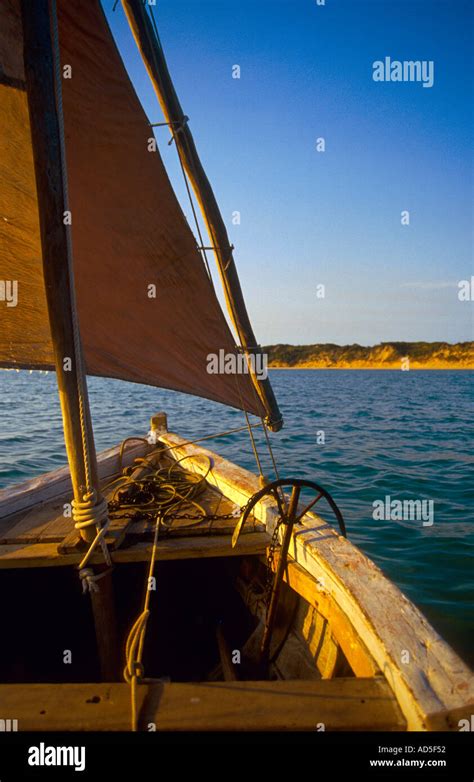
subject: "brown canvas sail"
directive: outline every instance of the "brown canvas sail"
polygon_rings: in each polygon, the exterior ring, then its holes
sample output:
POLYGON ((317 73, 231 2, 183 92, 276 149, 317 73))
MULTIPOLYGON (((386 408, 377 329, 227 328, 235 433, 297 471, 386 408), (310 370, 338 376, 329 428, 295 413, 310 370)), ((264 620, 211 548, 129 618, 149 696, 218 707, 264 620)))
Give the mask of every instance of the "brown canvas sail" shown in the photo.
MULTIPOLYGON (((139 382, 200 395, 262 416, 268 412, 256 394, 249 375, 208 374, 208 354, 235 352, 235 341, 223 315, 192 234, 173 191, 158 151, 149 151, 152 132, 116 48, 99 3, 94 0, 59 0, 57 7, 62 68, 69 66, 62 79, 65 137, 72 230, 74 273, 80 326, 87 373, 139 382)), ((54 364, 43 279, 35 181, 23 68, 21 19, 18 0, 4 0, 0 12, 0 278, 4 295, 0 305, 0 367, 53 368, 54 364)))

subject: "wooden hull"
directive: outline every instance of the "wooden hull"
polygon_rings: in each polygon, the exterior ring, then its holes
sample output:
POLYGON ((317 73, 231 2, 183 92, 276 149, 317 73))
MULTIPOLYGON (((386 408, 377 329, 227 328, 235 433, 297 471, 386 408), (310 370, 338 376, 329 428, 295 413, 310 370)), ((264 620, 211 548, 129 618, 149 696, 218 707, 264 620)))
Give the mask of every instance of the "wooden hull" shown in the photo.
MULTIPOLYGON (((459 720, 470 717, 474 704, 474 686, 471 672, 410 601, 382 573, 373 562, 316 514, 307 513, 294 532, 273 642, 270 681, 257 681, 239 661, 226 678, 243 678, 243 672, 251 681, 216 681, 225 674, 225 655, 209 674, 208 681, 147 681, 138 687, 139 728, 149 730, 459 730, 459 720)), ((264 498, 255 508, 253 521, 233 549, 230 538, 238 517, 191 528, 178 529, 158 543, 157 581, 160 585, 160 560, 172 568, 174 563, 197 559, 196 565, 221 561, 220 575, 233 587, 253 623, 237 649, 244 660, 254 657, 262 632, 261 576, 265 566, 267 549, 278 517, 273 501, 264 498)), ((82 549, 69 519, 62 516, 63 505, 70 500, 71 487, 67 469, 62 469, 0 493, 0 579, 10 570, 78 565, 82 549)), ((19 722, 20 730, 129 730, 129 686, 124 683, 94 684, 81 683, 25 684, 0 684, 0 703, 19 722)), ((224 503, 226 512, 242 507, 261 487, 256 476, 215 454, 174 434, 162 432, 159 439, 175 460, 186 456, 186 468, 203 475, 211 458, 208 501, 224 503)), ((124 516, 113 521, 107 537, 114 565, 149 562, 152 545, 150 530, 124 516)), ((99 472, 103 483, 118 472, 118 447, 99 456, 99 472)), ((152 450, 144 442, 132 445, 125 453, 124 465, 152 450)), ((175 654, 192 654, 185 647, 175 654)), ((222 652, 222 639, 215 642, 222 652)))

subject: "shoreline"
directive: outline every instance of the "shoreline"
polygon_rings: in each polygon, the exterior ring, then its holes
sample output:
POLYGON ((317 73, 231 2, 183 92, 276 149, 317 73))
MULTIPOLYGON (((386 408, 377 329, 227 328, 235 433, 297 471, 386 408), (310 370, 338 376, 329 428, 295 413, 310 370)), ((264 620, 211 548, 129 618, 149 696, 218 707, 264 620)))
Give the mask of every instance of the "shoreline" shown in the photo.
POLYGON ((309 370, 360 370, 365 371, 370 370, 385 371, 415 371, 419 370, 440 371, 447 371, 452 370, 461 371, 474 371, 474 366, 456 365, 444 365, 440 366, 426 365, 418 365, 410 366, 409 369, 404 370, 398 365, 389 366, 381 365, 365 365, 361 366, 353 365, 326 365, 320 364, 296 365, 292 366, 288 365, 279 365, 269 364, 268 369, 277 370, 309 370))
POLYGON ((282 343, 264 346, 263 351, 267 356, 267 367, 274 369, 324 369, 383 370, 474 370, 474 341, 453 343, 441 342, 419 342, 384 342, 371 346, 362 346, 356 343, 349 345, 338 345, 330 343, 319 343, 304 345, 290 345, 282 343))

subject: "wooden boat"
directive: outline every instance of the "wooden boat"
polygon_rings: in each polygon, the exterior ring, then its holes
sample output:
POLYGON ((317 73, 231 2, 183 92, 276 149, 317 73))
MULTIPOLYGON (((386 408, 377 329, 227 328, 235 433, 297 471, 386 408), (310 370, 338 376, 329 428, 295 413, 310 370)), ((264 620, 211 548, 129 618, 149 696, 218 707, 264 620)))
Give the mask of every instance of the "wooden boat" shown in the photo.
MULTIPOLYGON (((0 492, 0 584, 12 598, 3 609, 8 642, 2 645, 1 726, 23 730, 221 730, 457 730, 474 709, 473 675, 409 600, 345 536, 344 522, 333 499, 321 486, 296 478, 260 478, 203 447, 202 442, 224 433, 206 432, 194 442, 168 430, 165 414, 153 415, 151 430, 96 457, 85 382, 85 372, 158 385, 199 394, 258 416, 265 433, 283 423, 269 381, 257 378, 249 359, 249 373, 236 379, 206 374, 205 356, 234 346, 198 251, 174 201, 160 161, 144 168, 139 146, 147 130, 97 2, 7 1, 2 11, 7 40, 0 37, 0 104, 17 121, 4 125, 2 209, 14 201, 16 222, 4 220, 0 258, 8 280, 19 278, 19 308, 1 311, 0 367, 57 369, 69 466, 0 492), (104 122, 113 121, 116 103, 134 162, 124 173, 130 219, 119 204, 121 175, 105 198, 100 176, 117 170, 117 145, 103 143, 104 122), (134 328, 135 306, 120 318, 121 294, 134 279, 144 285, 155 270, 163 289, 159 317, 141 304, 139 328, 134 328), (160 211, 143 208, 143 196, 160 192, 160 211), (58 64, 71 69, 73 86, 59 85, 58 64), (130 231, 136 252, 132 273, 127 267, 130 231), (318 501, 327 501, 327 513, 314 513, 318 501), (33 152, 18 162, 17 147, 33 152), (70 181, 72 211, 68 207, 66 174, 70 181), (29 285, 34 294, 21 300, 21 291, 29 285), (11 41, 24 46, 23 61, 11 41)), ((139 0, 123 0, 123 7, 157 93, 183 166, 203 212, 239 345, 233 355, 255 356, 259 350, 246 312, 225 227, 196 152, 188 124, 177 99, 151 17, 139 0)))

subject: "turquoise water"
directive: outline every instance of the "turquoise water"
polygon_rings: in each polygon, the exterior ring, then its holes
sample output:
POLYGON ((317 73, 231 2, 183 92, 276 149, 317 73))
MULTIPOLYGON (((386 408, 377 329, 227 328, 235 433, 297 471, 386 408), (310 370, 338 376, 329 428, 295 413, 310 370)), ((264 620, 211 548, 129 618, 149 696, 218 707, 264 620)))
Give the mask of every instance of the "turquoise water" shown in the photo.
MULTIPOLYGON (((283 431, 271 437, 281 475, 314 479, 332 493, 345 517, 349 535, 419 607, 439 631, 467 661, 474 662, 471 639, 474 626, 474 545, 472 460, 472 373, 451 371, 390 371, 273 370, 270 375, 286 422, 283 431), (425 499, 434 501, 434 525, 424 527, 421 520, 373 520, 373 502, 388 495, 393 499, 425 499)), ((54 374, 0 372, 0 487, 18 482, 62 465, 66 462, 54 374)), ((126 436, 146 433, 150 415, 163 409, 168 413, 169 429, 190 438, 239 426, 244 422, 242 413, 207 401, 167 391, 110 380, 90 378, 89 385, 97 448, 111 447, 126 436)), ((246 467, 256 469, 246 432, 212 441, 208 446, 246 467)), ((265 472, 271 474, 269 459, 264 458, 265 472)))

